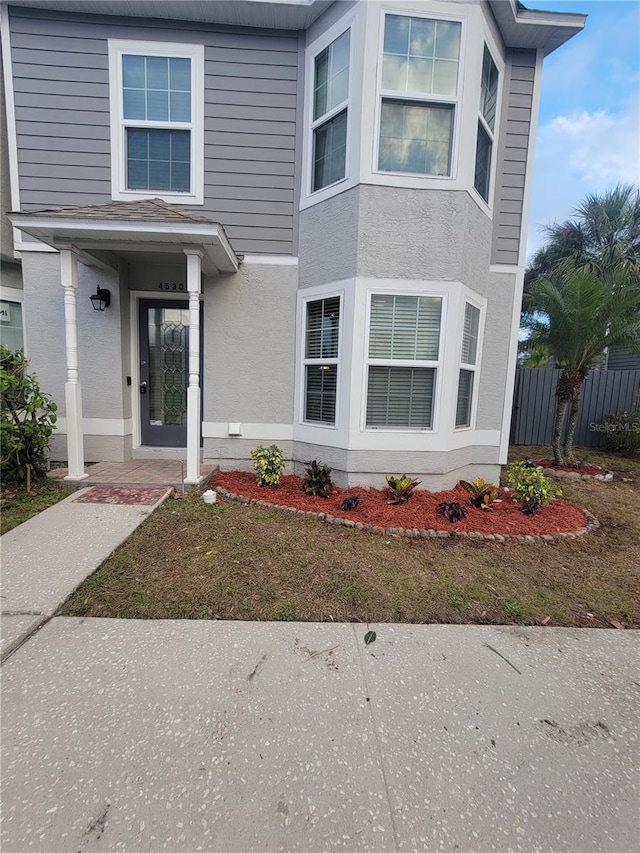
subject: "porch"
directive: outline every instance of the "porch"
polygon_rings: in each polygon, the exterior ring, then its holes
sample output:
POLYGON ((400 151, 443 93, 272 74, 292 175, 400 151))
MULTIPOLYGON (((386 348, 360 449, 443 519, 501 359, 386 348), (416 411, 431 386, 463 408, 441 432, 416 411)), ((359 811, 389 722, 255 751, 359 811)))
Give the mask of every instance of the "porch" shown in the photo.
MULTIPOLYGON (((123 462, 100 462, 86 466, 87 477, 78 484, 84 487, 88 485, 167 486, 181 488, 184 482, 186 474, 186 460, 130 460, 123 462)), ((203 485, 208 479, 219 467, 212 463, 202 463, 200 467, 200 474, 203 485)), ((68 476, 68 467, 57 467, 50 471, 49 476, 53 479, 64 481, 68 476)))

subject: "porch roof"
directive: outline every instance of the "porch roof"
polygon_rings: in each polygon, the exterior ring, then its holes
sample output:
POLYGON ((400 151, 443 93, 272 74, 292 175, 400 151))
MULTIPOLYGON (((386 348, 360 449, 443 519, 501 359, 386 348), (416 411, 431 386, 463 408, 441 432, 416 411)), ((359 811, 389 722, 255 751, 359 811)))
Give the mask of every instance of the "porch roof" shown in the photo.
POLYGON ((42 208, 8 214, 12 224, 30 236, 56 249, 72 247, 79 252, 83 261, 91 265, 117 267, 117 255, 122 252, 141 252, 174 253, 189 249, 199 249, 203 256, 203 269, 205 273, 236 272, 241 259, 234 251, 221 224, 214 222, 204 215, 157 199, 145 199, 133 201, 114 201, 97 205, 42 208))

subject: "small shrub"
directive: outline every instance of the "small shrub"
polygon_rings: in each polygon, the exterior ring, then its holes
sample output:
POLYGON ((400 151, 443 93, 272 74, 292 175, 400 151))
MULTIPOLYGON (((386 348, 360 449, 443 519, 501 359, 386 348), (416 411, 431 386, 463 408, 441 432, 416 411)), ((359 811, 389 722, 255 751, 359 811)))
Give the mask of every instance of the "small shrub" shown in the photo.
POLYGON ((466 517, 466 509, 460 504, 456 502, 445 502, 447 501, 439 503, 435 510, 452 523, 462 520, 466 517))
POLYGON ((405 473, 402 476, 397 478, 390 475, 386 475, 386 479, 390 495, 388 503, 394 505, 406 502, 410 499, 414 490, 422 481, 408 477, 405 473))
POLYGON ((0 371, 1 405, 0 433, 1 437, 0 466, 3 483, 19 483, 26 480, 28 488, 31 477, 35 480, 45 476, 47 469, 46 453, 57 418, 57 407, 50 397, 42 392, 35 375, 27 373, 28 362, 22 351, 12 351, 0 346, 0 371))
POLYGON ((628 412, 620 412, 616 414, 609 414, 604 417, 601 425, 602 435, 602 443, 605 450, 626 456, 630 456, 640 450, 640 414, 635 414, 628 412))
POLYGON ((306 476, 303 480, 302 486, 304 492, 308 495, 326 498, 331 494, 333 487, 333 483, 331 479, 331 468, 327 465, 314 460, 309 462, 306 471, 306 476))
POLYGON ((556 488, 550 478, 544 475, 543 470, 540 466, 535 466, 519 461, 514 461, 507 467, 506 477, 513 493, 514 499, 518 501, 526 501, 535 500, 541 505, 545 505, 558 496, 562 494, 561 490, 556 488))
POLYGON ((470 494, 469 501, 474 507, 483 509, 488 511, 492 511, 492 503, 499 503, 497 488, 495 484, 488 483, 483 479, 479 477, 470 483, 461 479, 458 484, 470 494))
POLYGON ((523 514, 531 516, 537 514, 542 511, 542 507, 538 500, 530 499, 532 500, 527 500, 522 503, 520 510, 523 514))
POLYGON ((349 495, 345 497, 341 503, 341 509, 344 511, 355 509, 362 501, 362 497, 359 495, 349 495))
POLYGON ((254 462, 255 477, 256 481, 259 486, 276 486, 280 481, 284 468, 283 452, 275 445, 267 447, 261 445, 251 450, 250 454, 254 462))

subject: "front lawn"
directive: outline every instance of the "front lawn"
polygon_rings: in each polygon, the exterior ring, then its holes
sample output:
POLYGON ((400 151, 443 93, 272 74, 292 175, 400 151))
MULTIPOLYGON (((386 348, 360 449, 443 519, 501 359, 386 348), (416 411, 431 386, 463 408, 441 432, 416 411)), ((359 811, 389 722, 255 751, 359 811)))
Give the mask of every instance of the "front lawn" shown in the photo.
MULTIPOLYGON (((611 483, 580 481, 561 484, 565 498, 582 504, 600 519, 600 529, 579 539, 547 544, 495 543, 453 539, 429 540, 388 537, 340 527, 281 511, 221 501, 211 507, 195 496, 166 501, 63 606, 61 615, 137 618, 179 618, 385 622, 519 623, 587 627, 611 627, 614 623, 640 629, 640 570, 637 551, 640 538, 640 461, 588 451, 589 461, 614 469, 617 478, 611 483)), ((513 459, 544 455, 544 448, 514 448, 513 459)))
POLYGON ((56 481, 49 479, 32 485, 31 493, 27 493, 24 486, 3 486, 0 513, 0 535, 4 534, 51 506, 60 501, 75 491, 74 487, 61 484, 56 481))

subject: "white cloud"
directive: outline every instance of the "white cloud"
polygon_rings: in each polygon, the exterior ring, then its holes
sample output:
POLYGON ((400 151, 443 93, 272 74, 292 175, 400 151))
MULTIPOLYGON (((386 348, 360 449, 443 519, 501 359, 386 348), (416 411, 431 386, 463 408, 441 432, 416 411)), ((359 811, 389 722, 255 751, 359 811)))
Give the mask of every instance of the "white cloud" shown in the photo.
POLYGON ((640 141, 638 108, 634 99, 625 110, 613 114, 605 110, 558 116, 539 128, 536 146, 533 189, 527 250, 528 257, 545 241, 538 227, 568 218, 577 204, 588 194, 611 188, 619 183, 640 183, 640 141))

